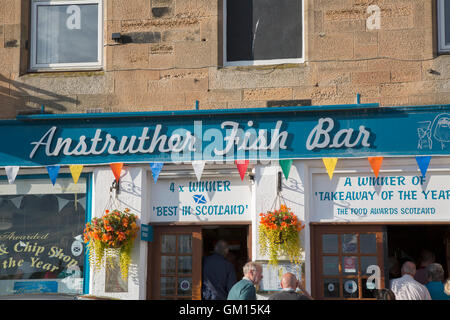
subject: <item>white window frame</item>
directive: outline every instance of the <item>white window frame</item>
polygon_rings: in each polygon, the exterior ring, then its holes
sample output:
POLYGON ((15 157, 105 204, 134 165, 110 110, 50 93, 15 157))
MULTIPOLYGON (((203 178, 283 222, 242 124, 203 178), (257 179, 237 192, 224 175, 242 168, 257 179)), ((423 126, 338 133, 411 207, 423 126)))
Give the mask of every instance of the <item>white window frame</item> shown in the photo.
POLYGON ((31 30, 30 53, 30 69, 34 71, 70 70, 96 70, 102 68, 103 62, 103 11, 102 0, 77 0, 61 1, 55 0, 46 1, 32 0, 31 15, 31 30), (98 60, 95 62, 69 63, 60 63, 40 64, 36 63, 36 43, 37 39, 36 30, 37 23, 36 19, 37 11, 37 6, 66 5, 84 5, 87 4, 98 4, 98 60))
POLYGON ((247 66, 268 65, 272 65, 292 63, 305 63, 305 1, 307 0, 302 0, 302 54, 302 58, 277 59, 257 60, 227 61, 227 0, 223 0, 223 66, 247 66))
MULTIPOLYGON (((445 42, 445 19, 446 19, 445 15, 444 4, 446 0, 438 0, 438 8, 437 12, 438 24, 438 44, 439 52, 450 52, 450 45, 446 45, 445 42)), ((450 17, 447 17, 447 19, 450 19, 450 17)))

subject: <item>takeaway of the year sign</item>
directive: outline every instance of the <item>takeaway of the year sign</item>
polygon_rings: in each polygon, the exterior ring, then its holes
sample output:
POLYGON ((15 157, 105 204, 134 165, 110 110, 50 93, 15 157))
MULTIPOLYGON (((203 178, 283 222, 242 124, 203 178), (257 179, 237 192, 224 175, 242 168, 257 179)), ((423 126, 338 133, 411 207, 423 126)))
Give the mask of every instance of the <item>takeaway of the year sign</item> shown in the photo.
POLYGON ((348 174, 350 175, 335 174, 331 182, 326 174, 313 174, 313 194, 312 192, 314 210, 313 219, 315 221, 402 221, 448 221, 448 206, 450 198, 450 191, 448 187, 449 173, 433 173, 427 174, 426 178, 414 173, 406 173, 399 175, 389 174, 379 176, 348 174))
POLYGON ((251 185, 249 181, 242 181, 238 178, 217 178, 206 179, 199 181, 195 179, 159 179, 157 184, 153 184, 151 188, 151 222, 196 221, 203 222, 214 221, 218 222, 241 221, 251 221, 251 185))

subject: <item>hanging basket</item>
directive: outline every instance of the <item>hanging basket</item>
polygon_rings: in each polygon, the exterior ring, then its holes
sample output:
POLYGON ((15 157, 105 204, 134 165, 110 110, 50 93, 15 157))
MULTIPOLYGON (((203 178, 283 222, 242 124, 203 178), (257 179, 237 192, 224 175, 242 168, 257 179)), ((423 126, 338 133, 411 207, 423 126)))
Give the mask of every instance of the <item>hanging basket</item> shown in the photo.
POLYGON ((277 265, 280 256, 288 256, 291 262, 296 264, 300 263, 300 257, 303 251, 300 241, 299 233, 305 226, 290 210, 285 204, 281 204, 277 210, 269 211, 265 213, 260 213, 260 222, 258 230, 260 254, 269 256, 269 264, 277 265))
POLYGON ((105 210, 105 214, 99 218, 94 218, 86 224, 84 232, 84 240, 88 245, 89 261, 94 267, 94 269, 98 269, 102 266, 106 256, 115 254, 119 256, 121 274, 124 280, 128 278, 128 269, 131 262, 131 252, 134 241, 138 233, 139 229, 137 225, 137 216, 129 212, 129 208, 122 211, 115 209, 113 211, 105 210))

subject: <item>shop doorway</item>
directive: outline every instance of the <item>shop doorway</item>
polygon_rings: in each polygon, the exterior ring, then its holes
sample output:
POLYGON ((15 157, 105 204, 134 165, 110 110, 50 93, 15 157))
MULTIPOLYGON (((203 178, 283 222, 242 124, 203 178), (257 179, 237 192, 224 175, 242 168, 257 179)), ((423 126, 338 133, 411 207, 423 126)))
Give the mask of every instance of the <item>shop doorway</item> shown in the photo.
POLYGON ((237 279, 241 279, 243 276, 243 267, 248 260, 251 253, 250 246, 248 242, 249 238, 249 230, 248 226, 208 226, 202 228, 203 248, 203 258, 211 255, 214 251, 215 244, 220 240, 224 240, 228 243, 229 249, 229 253, 226 258, 234 265, 237 279))
POLYGON ((148 249, 148 256, 147 299, 158 300, 201 300, 202 270, 202 258, 211 254, 217 241, 221 239, 227 241, 230 247, 230 253, 228 257, 235 267, 236 273, 238 279, 242 277, 242 267, 251 257, 251 224, 243 225, 206 225, 184 226, 154 226, 154 236, 153 242, 149 242, 148 249))
POLYGON ((443 266, 445 279, 449 276, 450 262, 450 225, 391 225, 387 227, 387 265, 388 275, 387 277, 388 281, 400 276, 399 271, 401 265, 406 261, 412 261, 419 265, 421 252, 426 249, 435 255, 435 262, 439 263, 443 266))

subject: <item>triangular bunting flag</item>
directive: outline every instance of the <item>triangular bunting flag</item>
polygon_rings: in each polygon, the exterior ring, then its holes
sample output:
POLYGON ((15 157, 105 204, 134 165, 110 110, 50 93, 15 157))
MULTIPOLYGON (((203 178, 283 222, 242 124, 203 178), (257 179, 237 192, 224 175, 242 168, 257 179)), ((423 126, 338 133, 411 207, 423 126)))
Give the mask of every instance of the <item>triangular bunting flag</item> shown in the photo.
POLYGON ((152 173, 155 184, 156 183, 160 173, 164 164, 159 162, 157 163, 150 163, 150 166, 152 173))
POLYGON ((18 173, 20 167, 18 166, 6 166, 5 169, 9 184, 13 184, 15 180, 18 173))
POLYGON ((55 165, 51 166, 47 166, 46 168, 50 178, 53 185, 55 185, 56 180, 59 173, 60 167, 59 165, 55 165))
POLYGON ((249 160, 235 160, 235 163, 239 172, 242 181, 244 180, 245 174, 247 170, 247 168, 249 164, 249 160))
POLYGON ((338 158, 322 158, 323 162, 329 176, 329 179, 332 180, 332 179, 336 165, 338 161, 338 158))
POLYGON ((18 209, 20 209, 21 204, 24 196, 17 196, 19 197, 11 198, 10 200, 15 206, 18 209))
POLYGON ((384 157, 378 156, 380 157, 368 157, 368 160, 375 175, 375 177, 378 177, 379 171, 381 167, 384 157))
POLYGON ((199 182, 201 179, 201 177, 204 169, 205 163, 206 162, 201 160, 197 160, 192 162, 192 165, 194 169, 194 171, 199 182))
POLYGON ((290 160, 279 160, 279 164, 282 170, 286 180, 287 180, 289 175, 291 166, 292 166, 292 159, 288 159, 290 160))
POLYGON ((69 200, 63 198, 57 197, 56 196, 57 200, 59 209, 58 210, 58 214, 69 202, 69 200))
POLYGON ((416 156, 416 161, 421 172, 423 177, 425 177, 431 158, 431 156, 416 156))
POLYGON ((111 170, 112 170, 116 181, 119 182, 120 178, 120 175, 123 167, 123 163, 111 163, 110 166, 111 170))
POLYGON ((78 181, 80 176, 83 169, 83 165, 71 165, 69 166, 72 177, 75 184, 77 184, 78 181))

